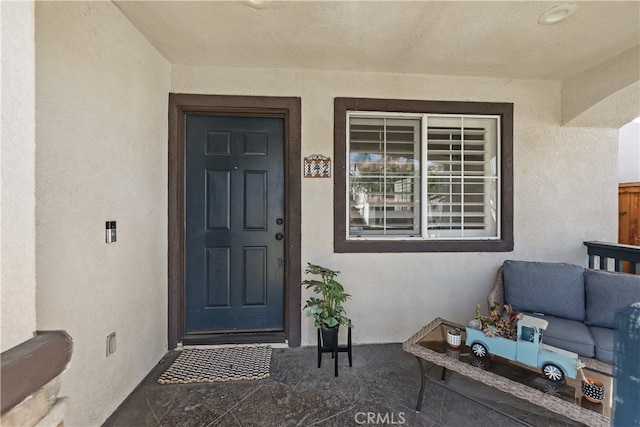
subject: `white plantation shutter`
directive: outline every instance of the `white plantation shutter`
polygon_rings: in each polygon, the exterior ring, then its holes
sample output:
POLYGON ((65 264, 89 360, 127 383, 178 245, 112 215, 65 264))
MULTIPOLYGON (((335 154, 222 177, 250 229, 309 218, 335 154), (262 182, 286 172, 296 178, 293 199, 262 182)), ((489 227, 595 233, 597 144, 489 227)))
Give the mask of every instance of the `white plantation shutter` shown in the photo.
POLYGON ((350 119, 349 130, 349 233, 353 236, 380 235, 387 236, 412 235, 420 235, 420 212, 418 208, 420 189, 420 167, 420 119, 371 118, 354 118, 350 119))
POLYGON ((363 113, 350 113, 348 124, 348 161, 349 169, 348 192, 349 220, 348 239, 391 237, 413 239, 498 239, 498 176, 499 117, 495 116, 439 115, 424 114, 407 117, 395 117, 391 114, 368 116, 363 113))
POLYGON ((497 139, 498 119, 493 117, 453 116, 429 116, 427 120, 426 185, 427 221, 428 236, 432 238, 486 238, 497 237, 497 182, 498 178, 497 163, 497 139))

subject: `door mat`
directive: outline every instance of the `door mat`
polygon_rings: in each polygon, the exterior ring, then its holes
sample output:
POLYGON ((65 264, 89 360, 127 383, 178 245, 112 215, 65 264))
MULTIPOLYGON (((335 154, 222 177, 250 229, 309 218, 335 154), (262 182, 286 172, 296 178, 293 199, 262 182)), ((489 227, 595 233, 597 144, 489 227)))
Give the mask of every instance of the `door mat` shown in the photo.
POLYGON ((246 346, 242 347, 228 347, 209 349, 185 349, 163 374, 156 381, 161 384, 175 384, 202 383, 223 381, 264 379, 269 376, 270 364, 272 350, 270 346, 246 346))

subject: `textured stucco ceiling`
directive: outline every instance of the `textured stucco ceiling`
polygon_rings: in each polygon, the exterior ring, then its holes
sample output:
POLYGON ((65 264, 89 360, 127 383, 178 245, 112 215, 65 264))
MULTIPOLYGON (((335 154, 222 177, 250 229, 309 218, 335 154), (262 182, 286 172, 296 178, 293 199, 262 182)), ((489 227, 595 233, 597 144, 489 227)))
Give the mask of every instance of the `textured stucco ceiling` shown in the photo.
POLYGON ((640 43, 640 2, 601 1, 597 2, 578 2, 579 10, 565 22, 555 25, 539 25, 536 20, 545 10, 563 2, 516 1, 512 2, 358 1, 303 1, 283 2, 266 0, 264 7, 252 7, 248 1, 144 2, 120 1, 115 3, 125 15, 172 64, 242 67, 361 71, 535 79, 565 79, 617 55, 640 43))

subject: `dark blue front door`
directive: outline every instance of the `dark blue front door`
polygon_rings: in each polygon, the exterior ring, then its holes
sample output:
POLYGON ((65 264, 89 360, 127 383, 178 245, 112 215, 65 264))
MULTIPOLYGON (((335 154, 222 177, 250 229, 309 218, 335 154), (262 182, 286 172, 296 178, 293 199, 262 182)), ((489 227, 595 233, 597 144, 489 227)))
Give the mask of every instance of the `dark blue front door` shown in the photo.
POLYGON ((186 269, 185 316, 187 333, 211 332, 284 331, 284 169, 284 121, 279 118, 249 117, 187 116, 186 129, 186 179, 185 198, 186 202, 185 265, 186 269))

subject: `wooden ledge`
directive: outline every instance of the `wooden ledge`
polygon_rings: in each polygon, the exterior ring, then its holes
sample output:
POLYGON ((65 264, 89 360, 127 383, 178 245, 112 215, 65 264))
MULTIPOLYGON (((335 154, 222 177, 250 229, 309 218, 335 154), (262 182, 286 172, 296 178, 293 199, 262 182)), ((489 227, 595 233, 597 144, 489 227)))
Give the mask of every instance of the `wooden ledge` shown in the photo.
POLYGON ((68 365, 72 354, 72 338, 64 331, 39 331, 33 338, 21 344, 6 351, 1 354, 0 389, 1 414, 3 415, 9 410, 61 374, 68 365))

